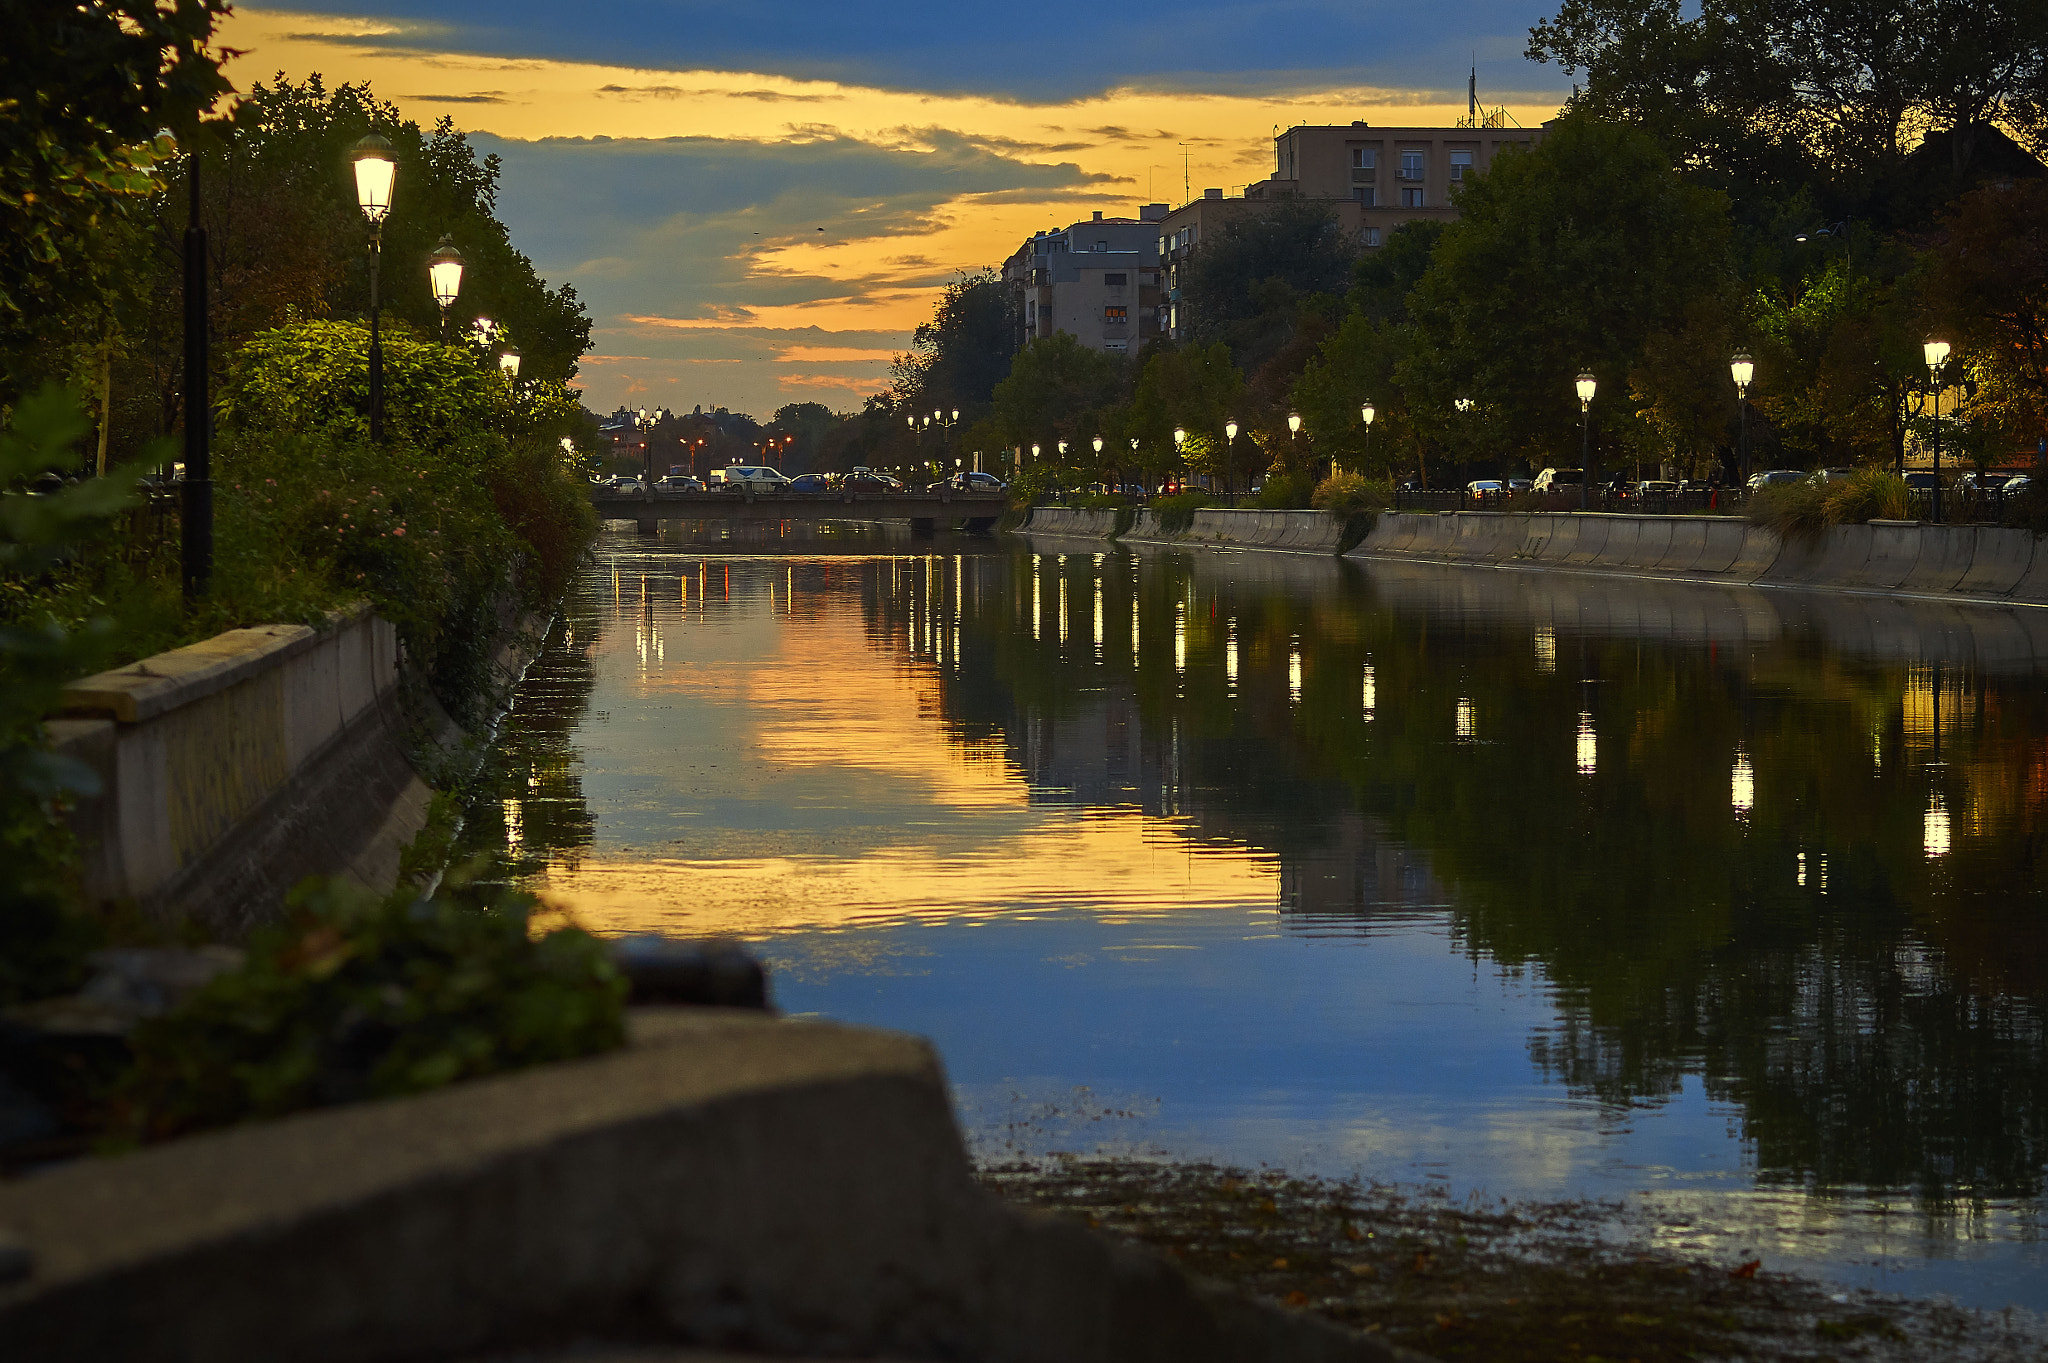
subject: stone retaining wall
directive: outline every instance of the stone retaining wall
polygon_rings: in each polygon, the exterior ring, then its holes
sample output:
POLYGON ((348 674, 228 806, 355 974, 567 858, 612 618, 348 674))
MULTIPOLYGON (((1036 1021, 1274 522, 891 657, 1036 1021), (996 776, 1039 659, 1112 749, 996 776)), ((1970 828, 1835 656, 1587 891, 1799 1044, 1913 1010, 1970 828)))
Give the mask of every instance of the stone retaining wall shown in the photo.
POLYGON ((2030 531, 1986 526, 1887 522, 1829 527, 1812 540, 1783 540, 1771 530, 1737 518, 1578 513, 1386 513, 1351 555, 1506 568, 1557 568, 1752 585, 1863 591, 1894 595, 2048 604, 2048 554, 2030 531))
MULTIPOLYGON (((1271 549, 1329 555, 1337 553, 1344 527, 1339 519, 1321 511, 1278 511, 1249 508, 1204 507, 1195 511, 1188 531, 1171 535, 1159 526, 1156 512, 1148 508, 1139 510, 1130 529, 1120 538, 1132 543, 1271 549)), ((1028 534, 1108 538, 1115 530, 1115 512, 1107 510, 1038 506, 1023 529, 1028 534)))
POLYGON ((201 1135, 118 1157, 87 1159, 0 1187, 0 1229, 27 1253, 29 1275, 0 1287, 0 1357, 11 1363, 245 1363, 399 1363, 612 1342, 708 1344, 779 1355, 1049 1363, 1388 1363, 1416 1357, 1360 1334, 1195 1282, 1162 1258, 1116 1245, 1071 1223, 1004 1208, 975 1185, 936 1055, 917 1038, 718 1009, 640 1010, 628 1049, 400 1099, 356 1104, 201 1135))

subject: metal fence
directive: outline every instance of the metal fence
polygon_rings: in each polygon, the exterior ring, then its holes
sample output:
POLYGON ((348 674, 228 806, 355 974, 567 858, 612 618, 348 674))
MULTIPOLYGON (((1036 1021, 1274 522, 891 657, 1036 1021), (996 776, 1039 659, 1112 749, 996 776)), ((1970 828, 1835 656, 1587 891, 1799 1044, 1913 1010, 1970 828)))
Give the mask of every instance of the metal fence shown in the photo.
MULTIPOLYGON (((1665 493, 1588 489, 1583 505, 1577 487, 1562 491, 1476 494, 1463 490, 1400 490, 1394 495, 1395 510, 1422 512, 1469 511, 1514 513, 1587 511, 1647 515, 1745 515, 1749 509, 1750 493, 1738 488, 1694 489, 1665 493)), ((1914 520, 1955 524, 2006 524, 2019 496, 1959 486, 1942 489, 1938 501, 1932 489, 1912 489, 1914 520)))

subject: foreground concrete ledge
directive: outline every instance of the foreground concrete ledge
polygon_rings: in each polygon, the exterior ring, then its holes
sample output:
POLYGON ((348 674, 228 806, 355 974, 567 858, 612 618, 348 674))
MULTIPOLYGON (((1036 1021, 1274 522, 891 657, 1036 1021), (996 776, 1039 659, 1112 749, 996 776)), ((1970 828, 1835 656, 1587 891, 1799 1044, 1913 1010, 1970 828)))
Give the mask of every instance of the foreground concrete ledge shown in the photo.
POLYGON ((909 1036, 714 1009, 638 1010, 633 1045, 615 1053, 468 1083, 421 1096, 316 1112, 204 1135, 115 1158, 82 1161, 0 1187, 0 1227, 28 1246, 31 1276, 0 1291, 0 1357, 9 1360, 292 1360, 296 1363, 545 1355, 583 1340, 614 1339, 649 1348, 693 1345, 797 1356, 1117 1363, 1287 1359, 1291 1363, 1414 1358, 1368 1337, 1201 1284, 1160 1258, 998 1203, 975 1186, 932 1048, 909 1036))
POLYGON ((332 612, 323 628, 283 624, 271 624, 227 631, 208 639, 72 682, 63 689, 60 712, 73 717, 98 716, 124 723, 139 723, 198 700, 266 671, 315 645, 324 637, 370 613, 367 604, 332 612))

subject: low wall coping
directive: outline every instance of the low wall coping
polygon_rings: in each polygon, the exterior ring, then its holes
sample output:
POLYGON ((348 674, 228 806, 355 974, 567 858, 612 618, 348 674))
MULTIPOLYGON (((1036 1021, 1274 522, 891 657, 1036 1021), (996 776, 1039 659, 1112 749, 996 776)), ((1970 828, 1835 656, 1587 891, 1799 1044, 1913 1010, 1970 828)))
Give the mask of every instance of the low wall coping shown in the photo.
POLYGON ((135 724, 212 695, 303 651, 370 613, 366 603, 332 612, 322 627, 276 624, 237 629, 72 682, 62 692, 57 713, 73 717, 98 716, 135 724))

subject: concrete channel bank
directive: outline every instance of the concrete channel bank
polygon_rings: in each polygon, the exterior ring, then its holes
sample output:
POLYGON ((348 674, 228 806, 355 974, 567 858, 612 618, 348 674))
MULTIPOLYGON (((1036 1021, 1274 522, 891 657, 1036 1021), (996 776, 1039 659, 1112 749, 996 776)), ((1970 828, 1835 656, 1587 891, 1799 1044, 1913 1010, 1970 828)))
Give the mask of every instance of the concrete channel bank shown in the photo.
MULTIPOLYGON (((129 903, 164 921, 194 921, 219 934, 239 935, 280 902, 285 891, 309 874, 344 874, 380 890, 396 882, 400 849, 423 825, 433 793, 414 765, 413 754, 438 748, 450 752, 467 740, 430 699, 406 694, 396 630, 365 607, 335 614, 324 626, 272 625, 238 629, 75 682, 63 692, 61 717, 48 723, 53 749, 82 763, 97 776, 98 792, 78 800, 71 821, 81 847, 83 888, 93 903, 129 903)), ((509 620, 493 663, 498 684, 509 687, 536 652, 545 622, 509 620)))
POLYGON ((325 1363, 592 1356, 577 1350, 612 1344, 641 1360, 680 1358, 686 1344, 789 1357, 925 1359, 1030 1363, 1386 1363, 1418 1357, 1321 1320, 1206 1287, 1166 1261, 1066 1223, 1005 1207, 975 1185, 936 1055, 917 1038, 724 1009, 637 1009, 627 1049, 400 1099, 332 1109, 193 1137, 116 1158, 85 1160, 0 1186, 0 1233, 27 1255, 28 1276, 0 1285, 0 1357, 16 1363, 65 1360, 325 1363))
MULTIPOLYGON (((1881 521, 1829 527, 1813 538, 1781 539, 1775 532, 1741 518, 1587 513, 1389 512, 1377 516, 1368 535, 1344 556, 1510 570, 1541 570, 1772 588, 1798 588, 1995 604, 2048 605, 2048 549, 2031 531, 2001 527, 1881 521)), ((1042 507, 1019 529, 1032 537, 1108 539, 1134 544, 1272 550, 1331 556, 1341 549, 1342 523, 1323 512, 1206 508, 1197 511, 1186 533, 1165 533, 1147 509, 1118 537, 1113 511, 1042 507)))

